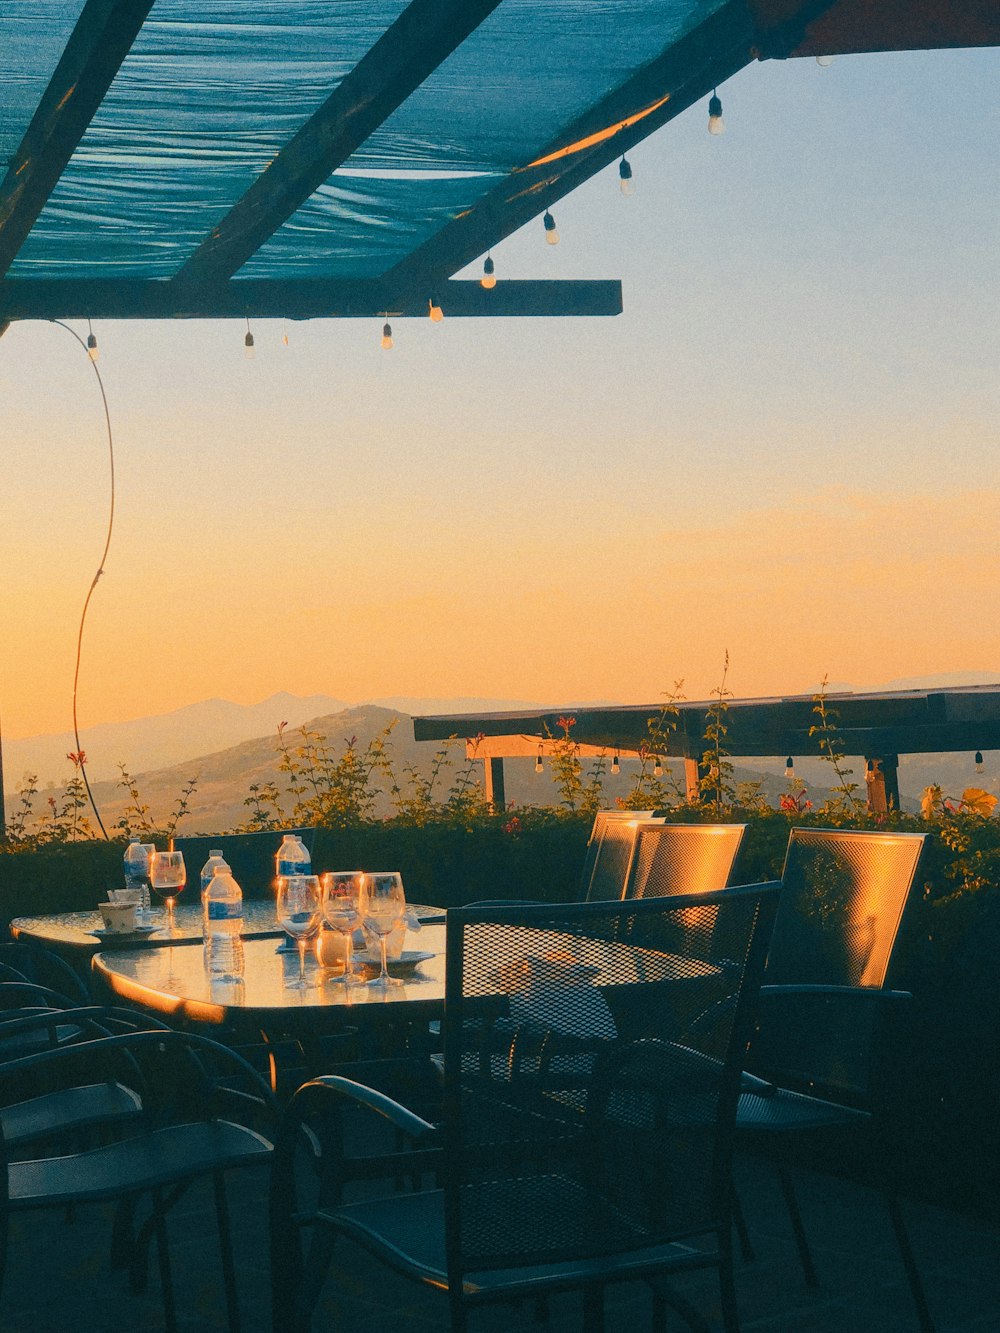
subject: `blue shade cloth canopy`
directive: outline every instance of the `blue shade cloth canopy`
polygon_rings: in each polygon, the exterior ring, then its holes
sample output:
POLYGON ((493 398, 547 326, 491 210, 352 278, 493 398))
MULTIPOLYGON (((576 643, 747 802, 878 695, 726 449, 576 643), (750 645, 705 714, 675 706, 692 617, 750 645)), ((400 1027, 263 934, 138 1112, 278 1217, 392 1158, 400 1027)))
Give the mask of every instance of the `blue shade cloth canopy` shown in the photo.
MULTIPOLYGON (((754 59, 834 49, 889 49, 893 41, 945 45, 1000 40, 1000 19, 992 0, 917 1, 859 15, 857 0, 266 0, 0 0, 0 156, 9 165, 0 186, 0 320, 79 313, 145 316, 231 314, 255 302, 293 314, 359 314, 371 308, 415 313, 432 289, 754 59)), ((621 298, 592 284, 546 285, 558 308, 523 313, 615 313, 621 298)), ((487 301, 466 293, 464 313, 519 313, 513 287, 487 301)))

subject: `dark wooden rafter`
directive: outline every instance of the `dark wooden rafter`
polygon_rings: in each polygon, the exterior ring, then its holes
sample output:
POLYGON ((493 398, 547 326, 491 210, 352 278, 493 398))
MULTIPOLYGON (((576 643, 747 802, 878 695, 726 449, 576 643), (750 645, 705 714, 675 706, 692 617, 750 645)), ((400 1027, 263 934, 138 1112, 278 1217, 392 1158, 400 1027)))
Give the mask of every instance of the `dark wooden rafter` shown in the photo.
POLYGON ((87 0, 60 60, 0 186, 0 277, 8 270, 84 134, 152 7, 153 0, 87 0))
POLYGON ((428 76, 496 7, 500 0, 414 0, 281 151, 173 278, 178 283, 219 281, 230 278, 428 76))
MULTIPOLYGON (((407 303, 394 302, 380 282, 313 279, 241 279, 217 285, 178 287, 167 281, 116 279, 44 280, 0 279, 0 327, 9 320, 65 318, 201 318, 286 317, 294 319, 331 318, 428 317, 428 300, 423 294, 407 303)), ((488 293, 475 281, 449 281, 440 283, 433 295, 447 317, 562 316, 613 316, 622 312, 621 284, 617 280, 533 281, 503 281, 488 293)))
POLYGON ((515 170, 468 212, 457 217, 384 276, 387 282, 407 296, 458 270, 555 203, 755 59, 789 49, 801 39, 807 23, 818 17, 834 0, 792 0, 780 7, 779 16, 768 27, 768 16, 758 14, 743 0, 733 0, 671 46, 559 134, 532 162, 515 170))

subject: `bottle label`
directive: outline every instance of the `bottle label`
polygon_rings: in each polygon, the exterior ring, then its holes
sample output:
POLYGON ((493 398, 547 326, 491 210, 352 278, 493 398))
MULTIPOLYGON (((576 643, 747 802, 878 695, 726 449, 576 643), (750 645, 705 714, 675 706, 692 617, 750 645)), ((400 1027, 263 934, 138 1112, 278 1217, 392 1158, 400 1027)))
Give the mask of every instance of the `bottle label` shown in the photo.
POLYGON ((207 905, 207 916, 210 921, 241 919, 243 915, 242 902, 210 900, 207 905))
POLYGON ((284 877, 295 875, 308 875, 310 872, 310 861, 278 859, 277 864, 277 876, 284 877))

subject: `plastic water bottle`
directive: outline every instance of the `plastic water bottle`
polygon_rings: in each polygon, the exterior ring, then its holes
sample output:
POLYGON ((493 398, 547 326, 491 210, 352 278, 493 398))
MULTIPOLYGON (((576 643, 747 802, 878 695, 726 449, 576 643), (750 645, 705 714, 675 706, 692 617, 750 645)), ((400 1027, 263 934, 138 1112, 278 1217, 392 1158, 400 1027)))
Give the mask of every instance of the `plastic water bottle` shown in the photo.
POLYGON ((139 912, 147 912, 150 906, 149 891, 149 853, 146 846, 137 838, 132 838, 124 854, 124 870, 125 888, 139 892, 139 912))
MULTIPOLYGON (((296 875, 311 875, 311 856, 298 834, 285 834, 276 855, 276 876, 280 878, 296 875)), ((286 934, 282 942, 278 947, 277 952, 297 952, 296 942, 291 936, 286 934)))
POLYGON ((216 867, 204 895, 206 936, 205 959, 209 975, 223 979, 236 979, 243 975, 244 955, 242 938, 243 900, 241 889, 224 862, 216 867))
POLYGON ((294 875, 311 875, 311 855, 297 834, 285 834, 276 855, 276 873, 279 878, 294 875))
POLYGON ((225 861, 222 849, 212 849, 200 873, 200 887, 203 918, 203 941, 207 947, 208 939, 207 898, 207 891, 216 869, 220 867, 228 871, 232 870, 225 861))

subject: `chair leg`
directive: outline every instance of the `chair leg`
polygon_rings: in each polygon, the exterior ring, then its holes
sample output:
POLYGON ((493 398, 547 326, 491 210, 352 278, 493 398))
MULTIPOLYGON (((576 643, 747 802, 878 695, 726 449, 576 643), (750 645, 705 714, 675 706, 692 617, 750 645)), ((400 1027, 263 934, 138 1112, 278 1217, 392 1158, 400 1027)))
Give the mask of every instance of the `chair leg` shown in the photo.
POLYGON ((807 1285, 813 1288, 818 1288, 820 1284, 816 1273, 797 1202, 791 1176, 783 1166, 778 1166, 777 1172, 796 1243, 802 1268, 807 1285))
POLYGON ((135 1200, 134 1196, 128 1195, 119 1199, 115 1207, 110 1248, 110 1266, 114 1269, 128 1268, 131 1264, 134 1247, 134 1214, 135 1200))
POLYGON ((731 1216, 740 1244, 741 1256, 744 1263, 748 1264, 756 1262, 756 1254, 750 1238, 738 1193, 733 1185, 731 1189, 731 1216))
POLYGON ((734 1272, 734 1260, 732 1244, 732 1231, 730 1227, 722 1227, 719 1233, 719 1275, 721 1310, 725 1333, 740 1333, 740 1329, 734 1272))
POLYGON ((895 1233, 898 1246, 916 1309, 921 1333, 935 1333, 935 1327, 931 1317, 922 1283, 910 1243, 898 1197, 894 1190, 886 1190, 886 1198, 890 1217, 895 1233))
POLYGON ((154 1190, 153 1195, 153 1202, 156 1238, 164 1306, 165 1333, 177 1333, 175 1305, 171 1273, 164 1203, 161 1190, 154 1190))
POLYGON ((548 1322, 551 1317, 551 1313, 547 1297, 542 1295, 534 1298, 534 1314, 535 1322, 548 1322))
POLYGON ((213 1175, 213 1181, 227 1310, 230 1333, 240 1333, 240 1322, 228 1206, 223 1173, 217 1170, 213 1175))
POLYGON ((297 1295, 297 1304, 303 1324, 307 1327, 324 1286, 337 1237, 333 1229, 316 1221, 314 1224, 297 1295))
POLYGON ((604 1333, 605 1324, 604 1315, 604 1291, 601 1285, 588 1285, 583 1292, 583 1333, 604 1333))
MULTIPOLYGON (((666 1333, 667 1323, 666 1315, 668 1307, 674 1310, 695 1333, 712 1333, 710 1326, 692 1304, 682 1297, 676 1289, 663 1280, 653 1280, 649 1283, 652 1294, 652 1305, 651 1325, 652 1333, 666 1333)), ((740 1333, 737 1324, 733 1333, 740 1333)), ((730 1327, 727 1323, 726 1330, 730 1333, 730 1327)))

